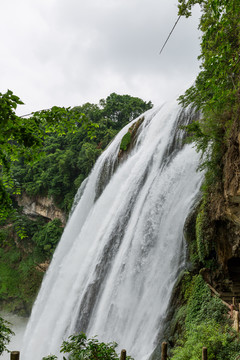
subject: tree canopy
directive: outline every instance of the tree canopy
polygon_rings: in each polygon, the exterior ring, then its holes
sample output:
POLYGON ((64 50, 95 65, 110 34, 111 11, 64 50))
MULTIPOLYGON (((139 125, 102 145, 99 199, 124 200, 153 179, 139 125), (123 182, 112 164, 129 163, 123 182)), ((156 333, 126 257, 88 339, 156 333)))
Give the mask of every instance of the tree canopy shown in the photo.
POLYGON ((193 86, 188 89, 185 95, 180 98, 183 104, 193 103, 205 111, 214 109, 220 111, 224 108, 230 109, 237 99, 236 96, 239 90, 239 72, 240 68, 239 41, 240 32, 239 28, 240 14, 240 5, 239 1, 233 0, 179 0, 179 14, 189 16, 190 10, 194 4, 200 4, 202 11, 199 27, 202 32, 201 51, 199 58, 201 61, 201 70, 193 86))
POLYGON ((8 351, 7 346, 10 341, 11 336, 15 334, 14 333, 10 328, 10 326, 11 324, 7 321, 0 317, 0 356, 4 351, 8 351))
POLYGON ((214 172, 217 174, 221 173, 222 161, 223 155, 226 150, 226 143, 234 123, 239 119, 240 103, 240 55, 239 51, 240 45, 240 2, 235 0, 179 0, 179 14, 187 17, 191 15, 191 10, 193 5, 198 4, 201 6, 202 14, 199 25, 202 32, 201 49, 201 53, 199 57, 201 61, 201 70, 196 79, 194 85, 189 88, 184 95, 180 97, 180 102, 185 106, 192 104, 202 111, 202 117, 200 121, 196 122, 189 126, 189 131, 197 145, 197 149, 204 153, 205 159, 202 166, 209 168, 214 167, 214 172))
POLYGON ((83 123, 86 128, 88 126, 87 121, 84 115, 79 113, 77 119, 69 108, 65 108, 53 107, 52 109, 34 113, 29 117, 20 117, 16 115, 15 111, 18 105, 22 105, 23 103, 18 96, 14 95, 12 91, 8 90, 5 94, 0 93, 0 125, 1 127, 0 140, 0 199, 1 203, 0 216, 2 218, 7 216, 11 210, 12 201, 10 195, 19 193, 19 188, 15 180, 10 174, 11 164, 23 158, 25 162, 30 163, 39 159, 41 152, 38 151, 43 145, 48 133, 53 132, 63 136, 67 132, 75 132, 77 125, 77 121, 83 123))
MULTIPOLYGON (((52 196, 56 204, 67 213, 70 210, 74 196, 81 183, 88 175, 98 157, 106 147, 119 130, 131 120, 140 115, 145 111, 152 107, 152 102, 147 103, 140 99, 129 95, 118 95, 114 93, 104 99, 100 100, 99 105, 88 103, 72 108, 69 112, 73 119, 82 119, 84 113, 84 122, 77 122, 73 132, 67 132, 60 137, 54 132, 50 132, 45 138, 42 145, 38 150, 45 154, 37 161, 30 164, 22 157, 12 165, 11 170, 12 178, 14 178, 19 185, 20 189, 24 190, 30 196, 35 195, 52 196), (92 136, 92 130, 94 130, 94 136, 92 136), (92 126, 89 131, 90 124, 92 126)), ((39 116, 43 117, 40 111, 39 116)))
MULTIPOLYGON (((80 333, 75 335, 70 336, 67 341, 63 341, 60 352, 67 355, 67 358, 71 360, 78 360, 82 359, 91 360, 118 360, 119 356, 116 351, 117 345, 119 345, 115 342, 106 343, 100 342, 96 337, 88 338, 84 333, 80 333)), ((56 360, 58 356, 50 355, 43 358, 42 360, 56 360)), ((130 356, 126 356, 126 360, 135 360, 130 356)), ((63 356, 63 359, 66 360, 65 356, 63 356)))
POLYGON ((11 196, 20 193, 21 187, 26 185, 26 191, 31 195, 39 193, 55 197, 65 210, 69 210, 74 195, 80 183, 89 173, 96 159, 116 133, 121 128, 130 120, 152 107, 152 102, 147 103, 138 98, 124 95, 111 94, 106 100, 102 99, 98 105, 88 103, 72 108, 55 107, 30 114, 30 117, 18 117, 15 112, 17 106, 24 103, 9 90, 4 94, 0 94, 0 123, 1 127, 0 142, 0 199, 1 203, 0 218, 6 218, 11 210, 12 202, 11 196))

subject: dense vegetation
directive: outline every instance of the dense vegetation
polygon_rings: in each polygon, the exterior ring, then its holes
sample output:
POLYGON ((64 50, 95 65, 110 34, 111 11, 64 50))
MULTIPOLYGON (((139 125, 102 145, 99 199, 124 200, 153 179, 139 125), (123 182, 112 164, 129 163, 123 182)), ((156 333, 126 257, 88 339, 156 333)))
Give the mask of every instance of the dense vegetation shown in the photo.
MULTIPOLYGON (((33 116, 26 118, 17 116, 15 112, 17 106, 23 104, 19 97, 13 94, 9 89, 5 94, 0 93, 0 123, 1 127, 0 140, 0 199, 1 203, 0 218, 6 218, 12 211, 12 202, 11 195, 19 193, 18 185, 15 180, 11 175, 11 164, 23 158, 25 162, 30 163, 40 157, 41 153, 40 149, 43 147, 45 139, 49 132, 53 132, 59 135, 63 135, 67 132, 74 132, 76 128, 76 121, 80 122, 83 126, 89 127, 84 114, 79 114, 78 119, 75 118, 69 109, 54 107, 50 110, 46 110, 40 113, 34 113, 33 116)), ((91 123, 89 130, 91 132, 91 123)))
POLYGON ((105 100, 100 100, 100 105, 87 103, 82 106, 76 107, 70 110, 70 114, 74 114, 73 118, 81 117, 84 112, 88 124, 93 124, 97 128, 93 135, 89 136, 89 129, 81 124, 77 124, 74 134, 70 133, 65 134, 60 137, 53 133, 49 134, 44 143, 44 147, 40 151, 44 152, 44 156, 38 161, 31 165, 25 163, 23 159, 15 163, 11 170, 12 176, 20 185, 20 189, 32 196, 37 195, 52 196, 56 204, 64 211, 68 213, 71 207, 74 196, 80 184, 88 175, 98 157, 119 130, 129 122, 147 110, 152 107, 151 101, 147 103, 140 99, 132 97, 128 95, 118 95, 113 93, 105 100))
POLYGON ((240 104, 240 59, 239 55, 240 39, 240 31, 239 27, 240 17, 240 5, 239 1, 233 0, 179 0, 179 14, 189 16, 191 8, 194 4, 200 4, 202 11, 202 15, 199 26, 202 32, 201 53, 199 57, 201 61, 201 71, 197 77, 194 85, 188 89, 184 95, 180 97, 180 103, 186 106, 193 103, 202 113, 202 119, 189 126, 189 132, 198 149, 203 155, 203 160, 202 167, 207 169, 206 179, 209 185, 217 180, 221 181, 223 173, 223 159, 226 152, 229 140, 236 124, 239 124, 240 104))
POLYGON ((237 333, 233 330, 231 320, 228 313, 228 309, 219 298, 213 297, 210 290, 200 274, 194 274, 191 272, 185 272, 180 285, 180 292, 178 295, 181 305, 176 312, 171 324, 172 330, 172 337, 168 338, 175 343, 171 356, 171 360, 193 360, 201 359, 202 348, 207 346, 208 352, 208 359, 227 360, 236 359, 240 351, 240 344, 237 333))
POLYGON ((179 0, 179 15, 191 16, 192 5, 200 4, 202 12, 199 26, 202 31, 201 52, 201 70, 195 82, 179 100, 183 106, 193 105, 202 112, 202 118, 187 127, 189 134, 189 140, 194 142, 196 147, 202 154, 200 169, 205 171, 205 180, 202 188, 203 192, 202 201, 193 215, 190 234, 188 241, 191 264, 191 271, 185 274, 178 290, 178 309, 172 322, 174 333, 172 340, 175 347, 172 352, 172 360, 193 360, 201 358, 201 350, 203 346, 208 347, 208 359, 237 359, 240 351, 240 345, 238 337, 232 328, 227 307, 223 305, 219 299, 212 296, 208 287, 200 274, 210 273, 213 278, 215 273, 220 273, 221 269, 216 256, 215 226, 223 214, 226 191, 231 181, 231 186, 236 189, 239 185, 240 163, 238 152, 238 138, 240 131, 240 59, 239 55, 240 41, 240 2, 235 0, 179 0))
MULTIPOLYGON (((60 353, 67 354, 67 358, 71 360, 90 359, 101 360, 119 360, 119 356, 116 351, 117 343, 115 342, 107 343, 99 342, 96 337, 90 338, 88 339, 84 333, 79 334, 70 336, 68 340, 63 342, 61 348, 60 353)), ((43 358, 43 360, 53 360, 57 359, 57 356, 53 355, 48 356, 43 358)), ((132 360, 131 356, 126 356, 126 360, 132 360)))

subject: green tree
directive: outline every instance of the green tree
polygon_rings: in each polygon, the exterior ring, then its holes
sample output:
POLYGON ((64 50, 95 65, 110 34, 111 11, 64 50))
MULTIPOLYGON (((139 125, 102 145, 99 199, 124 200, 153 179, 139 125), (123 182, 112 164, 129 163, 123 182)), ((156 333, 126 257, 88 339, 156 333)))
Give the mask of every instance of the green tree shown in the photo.
POLYGON ((4 351, 8 351, 7 346, 7 345, 10 341, 11 336, 15 334, 14 333, 10 328, 9 326, 11 325, 9 322, 0 317, 0 356, 4 351))
POLYGON ((11 176, 10 169, 12 163, 22 158, 29 163, 37 160, 42 153, 39 149, 42 149, 47 134, 54 132, 60 135, 75 131, 78 123, 82 123, 91 136, 94 136, 92 132, 97 125, 95 124, 89 124, 88 120, 83 114, 71 112, 69 108, 65 108, 53 107, 52 109, 34 113, 33 115, 27 118, 17 116, 15 112, 17 106, 24 103, 15 95, 9 89, 5 94, 0 93, 0 124, 1 128, 0 139, 0 200, 1 202, 0 217, 5 218, 10 214, 12 203, 10 195, 19 193, 19 188, 13 177, 11 176))
POLYGON ((130 121, 136 118, 149 109, 152 108, 153 105, 150 100, 149 102, 144 102, 142 99, 128 95, 119 95, 115 93, 111 93, 104 101, 104 99, 100 100, 100 104, 103 108, 103 113, 104 117, 108 118, 114 123, 117 128, 121 128, 127 124, 130 121))
POLYGON ((21 189, 31 196, 40 195, 53 197, 55 204, 68 213, 71 207, 74 196, 82 181, 87 177, 93 166, 96 160, 120 129, 131 120, 152 106, 151 102, 147 103, 140 99, 132 97, 128 95, 118 95, 113 93, 105 100, 100 100, 100 105, 88 103, 72 108, 70 112, 75 120, 81 117, 84 112, 84 121, 80 122, 76 121, 76 128, 73 134, 68 132, 60 137, 53 133, 48 133, 43 145, 39 150, 45 154, 38 161, 30 165, 22 158, 11 167, 12 176, 16 181, 21 189), (94 137, 89 135, 89 129, 94 133, 94 137), (93 124, 91 128, 85 126, 85 124, 93 124))
MULTIPOLYGON (((116 352, 117 343, 113 342, 109 343, 99 342, 97 338, 95 337, 87 339, 86 335, 83 333, 78 334, 70 336, 68 341, 64 341, 61 347, 61 352, 68 355, 67 357, 70 360, 119 360, 119 356, 116 352)), ((58 358, 54 355, 50 355, 42 359, 44 360, 53 360, 58 358)), ((130 356, 126 356, 128 360, 134 360, 130 356)), ((66 359, 64 356, 63 358, 64 360, 66 359)))
MULTIPOLYGON (((201 51, 199 58, 201 61, 201 71, 197 77, 194 85, 190 87, 180 99, 180 103, 186 106, 192 104, 202 111, 202 118, 188 127, 191 138, 196 143, 197 149, 204 154, 202 168, 207 168, 211 174, 221 177, 223 165, 223 157, 226 150, 227 143, 234 125, 239 122, 240 102, 239 98, 240 88, 240 59, 239 55, 240 41, 240 30, 239 26, 240 18, 240 2, 235 0, 179 0, 179 14, 187 17, 191 15, 191 10, 193 5, 198 4, 201 6, 202 14, 199 25, 202 32, 201 51)), ((209 176, 210 182, 215 176, 209 176)))
POLYGON ((237 340, 237 334, 233 332, 231 328, 227 326, 223 326, 216 322, 210 319, 205 321, 204 323, 196 324, 194 323, 191 328, 188 329, 186 333, 186 340, 183 345, 176 347, 170 360, 196 360, 201 359, 202 349, 203 347, 207 347, 208 351, 208 360, 233 360, 237 359, 237 355, 239 354, 240 346, 237 340))

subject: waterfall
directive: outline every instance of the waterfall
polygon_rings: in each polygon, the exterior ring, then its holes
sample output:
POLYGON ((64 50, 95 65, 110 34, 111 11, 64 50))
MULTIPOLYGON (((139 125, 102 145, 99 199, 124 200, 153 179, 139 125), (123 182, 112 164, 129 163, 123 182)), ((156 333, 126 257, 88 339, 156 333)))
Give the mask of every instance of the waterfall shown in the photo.
POLYGON ((34 306, 26 331, 22 356, 24 360, 30 360, 34 356, 38 360, 51 353, 58 355, 62 341, 77 331, 85 331, 88 337, 97 335, 98 339, 105 342, 116 341, 120 348, 126 348, 129 354, 139 360, 148 359, 155 347, 157 339, 162 330, 172 290, 180 270, 184 267, 186 246, 183 236, 183 228, 185 220, 198 193, 201 181, 201 175, 195 171, 200 158, 191 145, 183 145, 184 133, 179 126, 185 124, 194 116, 191 111, 183 110, 174 103, 152 109, 143 114, 144 120, 139 127, 134 145, 126 155, 119 157, 119 147, 123 136, 138 118, 123 128, 97 161, 90 175, 79 192, 75 206, 53 258, 34 306))

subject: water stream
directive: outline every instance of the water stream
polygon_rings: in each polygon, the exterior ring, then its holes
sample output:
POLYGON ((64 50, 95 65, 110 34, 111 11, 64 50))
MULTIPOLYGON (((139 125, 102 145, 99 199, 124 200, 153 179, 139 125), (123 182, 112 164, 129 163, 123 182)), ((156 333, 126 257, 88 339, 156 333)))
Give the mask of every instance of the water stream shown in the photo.
POLYGON ((32 312, 25 336, 22 359, 27 360, 38 359, 51 353, 59 355, 60 343, 75 331, 84 331, 89 336, 97 335, 100 340, 117 342, 120 348, 126 348, 128 353, 139 360, 148 359, 156 345, 156 341, 164 326, 164 321, 172 290, 180 270, 184 267, 186 246, 183 236, 183 228, 185 220, 199 191, 201 176, 196 170, 199 158, 191 145, 183 145, 184 132, 178 127, 187 123, 195 115, 190 111, 182 110, 174 103, 149 110, 144 116, 144 121, 140 127, 136 141, 128 155, 121 160, 118 155, 120 142, 127 130, 136 120, 122 130, 98 160, 88 179, 84 184, 84 190, 80 189, 78 202, 71 216, 44 280, 32 312))

